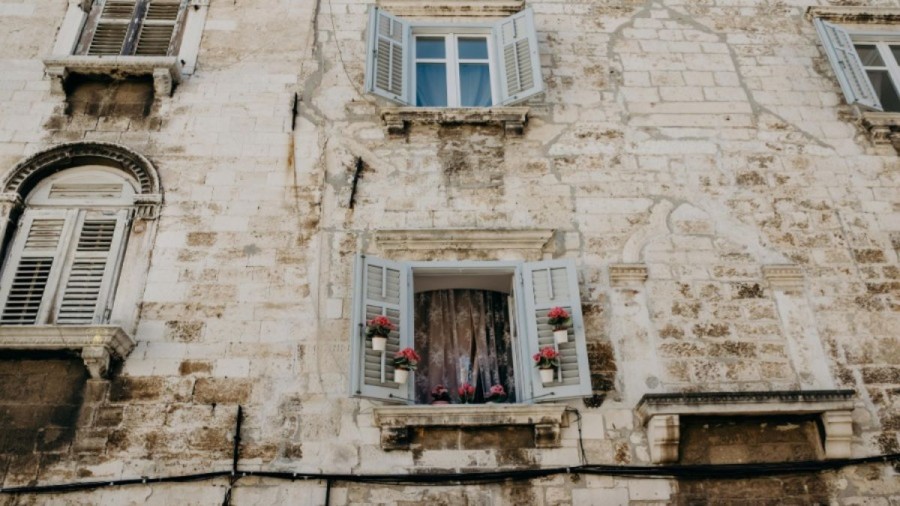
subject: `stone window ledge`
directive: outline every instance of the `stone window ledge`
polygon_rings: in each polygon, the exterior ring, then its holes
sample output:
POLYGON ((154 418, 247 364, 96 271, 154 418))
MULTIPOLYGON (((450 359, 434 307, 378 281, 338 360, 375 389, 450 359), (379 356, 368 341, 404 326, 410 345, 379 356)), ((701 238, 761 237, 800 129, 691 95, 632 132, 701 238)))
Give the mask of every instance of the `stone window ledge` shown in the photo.
POLYGON ((374 408, 375 425, 381 427, 381 445, 384 450, 404 450, 410 448, 410 429, 416 427, 446 427, 461 428, 520 425, 533 426, 535 434, 535 447, 540 448, 553 448, 561 446, 560 428, 569 426, 565 405, 502 405, 481 404, 476 405, 416 406, 383 406, 374 408))
POLYGON ((849 458, 851 454, 852 426, 852 416, 855 394, 854 390, 819 390, 812 391, 734 392, 718 392, 659 394, 646 394, 638 404, 637 411, 642 421, 647 427, 647 434, 653 463, 673 463, 679 460, 680 416, 743 416, 820 414, 825 434, 825 459, 849 458))
POLYGON ((96 56, 75 55, 71 56, 51 57, 43 59, 46 74, 52 79, 51 91, 60 94, 65 93, 64 83, 70 74, 104 75, 112 77, 145 76, 152 76, 155 96, 159 97, 171 95, 174 85, 181 81, 182 66, 176 57, 114 56, 96 56))
POLYGON ((376 241, 381 249, 388 251, 433 250, 437 251, 452 250, 528 250, 541 252, 554 234, 554 230, 550 229, 382 229, 377 232, 376 241))
POLYGON ((455 17, 488 16, 507 16, 521 11, 525 4, 524 0, 434 0, 427 2, 420 0, 378 0, 377 5, 394 15, 401 16, 442 17, 448 16, 455 17))
POLYGON ((109 325, 1 325, 0 330, 0 350, 47 351, 76 351, 80 353, 92 378, 102 378, 107 376, 111 359, 123 360, 135 346, 134 340, 121 327, 109 325))
POLYGON ((506 135, 517 136, 522 136, 529 111, 528 107, 455 108, 408 107, 386 107, 381 109, 380 114, 390 136, 405 136, 408 131, 408 126, 413 123, 420 124, 437 124, 441 125, 460 124, 494 124, 502 126, 506 135))
POLYGON ((872 24, 894 24, 900 22, 900 9, 896 8, 886 7, 848 6, 813 6, 808 8, 806 14, 809 19, 819 18, 827 21, 839 23, 872 24))

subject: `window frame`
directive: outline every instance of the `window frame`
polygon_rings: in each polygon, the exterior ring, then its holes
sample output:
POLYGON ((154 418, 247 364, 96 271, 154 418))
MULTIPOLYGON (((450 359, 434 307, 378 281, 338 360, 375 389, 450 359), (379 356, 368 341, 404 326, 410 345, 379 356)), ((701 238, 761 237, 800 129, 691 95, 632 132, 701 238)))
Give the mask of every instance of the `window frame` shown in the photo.
POLYGON ((494 42, 491 35, 490 26, 484 25, 464 25, 454 26, 452 31, 447 25, 432 27, 421 25, 414 25, 412 29, 411 57, 413 65, 410 74, 410 85, 413 101, 417 102, 417 63, 444 63, 446 68, 447 106, 420 106, 417 104, 413 107, 446 107, 450 108, 493 107, 499 90, 499 80, 497 76, 494 42), (460 80, 459 66, 466 63, 488 64, 491 96, 491 104, 487 106, 462 106, 462 84, 460 80), (487 46, 487 60, 465 59, 459 58, 458 43, 460 38, 476 38, 483 39, 487 46), (417 40, 422 37, 437 38, 443 38, 445 46, 445 59, 420 59, 417 54, 417 40))
MULTIPOLYGON (((900 98, 900 64, 890 49, 890 45, 900 46, 900 33, 896 32, 876 32, 847 30, 854 45, 854 50, 856 45, 863 45, 874 46, 885 65, 880 67, 871 67, 862 62, 862 66, 865 71, 873 70, 886 71, 889 79, 897 97, 900 98)), ((900 114, 900 109, 890 111, 885 109, 882 97, 878 94, 878 90, 874 90, 882 106, 883 112, 889 113, 900 114)), ((869 82, 874 87, 870 77, 869 82)))

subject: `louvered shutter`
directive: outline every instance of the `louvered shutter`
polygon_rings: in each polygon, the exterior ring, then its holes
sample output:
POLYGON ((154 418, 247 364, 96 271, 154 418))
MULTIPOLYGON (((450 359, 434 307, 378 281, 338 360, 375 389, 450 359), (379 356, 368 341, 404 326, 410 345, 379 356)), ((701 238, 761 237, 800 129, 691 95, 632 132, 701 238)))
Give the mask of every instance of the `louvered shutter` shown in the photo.
POLYGON ((142 56, 164 56, 173 53, 174 38, 183 12, 184 1, 176 0, 150 0, 144 15, 137 40, 135 55, 142 56))
POLYGON ((818 35, 848 103, 855 104, 879 111, 884 111, 882 106, 875 90, 855 49, 851 38, 847 30, 817 18, 814 22, 818 35))
POLYGON ((368 38, 366 76, 366 91, 405 105, 410 103, 409 95, 408 70, 410 66, 410 27, 409 23, 373 6, 370 10, 370 20, 367 34, 368 38))
POLYGON ((94 9, 99 9, 98 18, 94 26, 93 33, 87 45, 86 54, 91 55, 118 55, 128 53, 127 44, 135 29, 136 10, 139 6, 137 0, 104 0, 101 5, 95 4, 94 9))
POLYGON ((539 401, 551 401, 568 398, 591 396, 591 387, 583 321, 576 268, 572 260, 553 260, 544 262, 526 263, 523 267, 524 295, 526 311, 528 366, 530 370, 523 376, 532 380, 533 397, 539 401), (543 385, 538 371, 530 358, 544 346, 555 346, 559 352, 561 367, 557 369, 554 383, 543 385), (556 345, 552 334, 554 329, 548 323, 547 311, 556 306, 563 307, 572 316, 568 342, 556 345))
POLYGON ((62 260, 76 217, 75 212, 62 210, 27 210, 22 218, 0 281, 0 303, 2 307, 0 314, 0 324, 19 325, 41 324, 46 322, 62 264, 62 260))
POLYGON ((508 105, 525 100, 543 91, 543 86, 536 34, 532 10, 529 8, 495 23, 493 30, 494 46, 497 52, 497 68, 500 75, 500 96, 499 105, 508 105))
POLYGON ((72 251, 63 274, 60 292, 58 297, 55 322, 59 324, 81 324, 102 323, 106 321, 107 303, 114 284, 123 247, 128 215, 126 210, 114 212, 82 212, 75 231, 72 251))
POLYGON ((393 359, 395 352, 411 344, 410 320, 410 308, 411 300, 408 269, 404 264, 371 257, 361 257, 357 260, 354 307, 354 318, 351 330, 351 342, 353 361, 351 365, 351 383, 355 395, 397 402, 406 402, 410 397, 410 387, 412 379, 401 385, 393 382, 393 359), (388 338, 386 352, 373 351, 371 340, 366 338, 366 322, 379 315, 386 315, 397 328, 388 338))

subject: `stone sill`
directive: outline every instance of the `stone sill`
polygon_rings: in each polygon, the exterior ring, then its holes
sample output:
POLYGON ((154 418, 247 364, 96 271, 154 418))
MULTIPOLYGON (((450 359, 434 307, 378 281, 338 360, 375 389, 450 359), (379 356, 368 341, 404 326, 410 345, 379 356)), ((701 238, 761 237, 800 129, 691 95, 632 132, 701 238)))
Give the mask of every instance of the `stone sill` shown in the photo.
POLYGON ((381 109, 380 114, 390 136, 406 136, 409 124, 438 124, 442 125, 457 124, 496 124, 502 126, 506 134, 512 136, 522 136, 527 118, 529 107, 454 108, 408 107, 386 107, 381 109))
POLYGON ((404 450, 410 447, 410 427, 479 427, 521 425, 533 426, 535 431, 535 444, 537 448, 553 448, 561 446, 560 427, 567 427, 566 405, 545 405, 482 404, 478 405, 416 406, 382 406, 373 408, 375 424, 381 428, 381 447, 386 450, 404 450))
POLYGON ((99 56, 73 55, 60 57, 50 57, 43 60, 45 71, 53 81, 51 89, 54 93, 63 94, 65 90, 64 84, 70 74, 104 75, 116 78, 132 76, 153 76, 155 96, 170 96, 175 85, 181 81, 181 65, 177 57, 113 56, 99 56))
POLYGON ((900 9, 888 7, 843 6, 842 6, 812 6, 807 9, 806 14, 808 19, 820 18, 827 21, 840 23, 869 24, 895 24, 900 22, 900 9))
POLYGON ((124 359, 135 346, 134 340, 121 327, 110 325, 1 325, 0 330, 0 350, 47 351, 79 351, 90 373, 93 378, 106 377, 111 359, 124 359))
POLYGON ((376 242, 380 248, 387 251, 434 250, 528 250, 540 252, 553 236, 554 231, 550 229, 402 229, 388 230, 382 229, 376 233, 376 242))
POLYGON ((524 0, 434 0, 427 2, 420 0, 378 0, 376 5, 394 15, 401 16, 442 17, 498 16, 507 16, 521 11, 524 7, 524 0))

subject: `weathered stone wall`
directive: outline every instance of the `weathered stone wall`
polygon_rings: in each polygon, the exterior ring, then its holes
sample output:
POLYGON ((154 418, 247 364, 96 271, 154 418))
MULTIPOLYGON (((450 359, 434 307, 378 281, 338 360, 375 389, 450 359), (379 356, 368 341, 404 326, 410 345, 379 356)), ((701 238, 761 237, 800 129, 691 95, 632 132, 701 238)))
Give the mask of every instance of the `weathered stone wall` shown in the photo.
MULTIPOLYGON (((362 93, 367 6, 365 0, 210 2, 196 73, 148 107, 140 84, 95 91, 90 81, 66 97, 52 94, 40 60, 49 52, 66 9, 64 0, 0 1, 0 172, 42 148, 72 140, 119 142, 149 157, 159 170, 165 195, 137 321, 121 321, 139 343, 109 383, 90 381, 80 407, 84 420, 66 447, 31 468, 18 462, 40 458, 40 449, 0 458, 0 487, 229 470, 237 406, 244 406, 240 465, 245 469, 348 473, 410 473, 578 465, 580 452, 578 424, 563 428, 561 449, 529 448, 518 430, 473 433, 421 431, 422 450, 383 452, 372 412, 377 403, 348 397, 352 261, 359 250, 398 260, 519 259, 523 253, 509 250, 387 251, 374 239, 377 230, 419 228, 536 228, 556 231, 538 256, 574 258, 578 264, 594 390, 606 399, 569 403, 581 413, 585 457, 594 464, 649 465, 648 438, 633 409, 645 392, 855 388, 853 456, 900 451, 900 339, 897 335, 900 232, 898 156, 891 147, 875 146, 854 122, 800 2, 636 0, 613 2, 533 1, 546 94, 533 100, 522 138, 490 125, 411 125, 407 136, 388 137, 378 111, 388 103, 362 93), (779 289, 764 274, 762 265, 795 264, 803 274, 803 288, 779 289), (646 264, 647 281, 612 286, 611 264, 646 264), (353 192, 358 157, 363 166, 353 192)), ((567 475, 504 484, 439 487, 333 483, 331 503, 513 504, 732 503, 789 501, 887 504, 900 498, 900 481, 889 466, 874 464, 818 475, 750 480, 673 480, 567 475)), ((222 503, 227 479, 187 484, 147 485, 50 496, 0 495, 0 504, 222 503)), ((232 493, 233 503, 322 503, 326 483, 241 480, 232 493)), ((26 393, 25 403, 6 394, 0 405, 18 416, 42 397, 26 393)), ((759 441, 737 440, 736 455, 769 441, 770 431, 759 441)), ((898 1, 832 3, 899 7, 898 1)), ((77 376, 71 363, 57 377, 77 376)), ((3 415, 0 430, 14 427, 3 415)))

